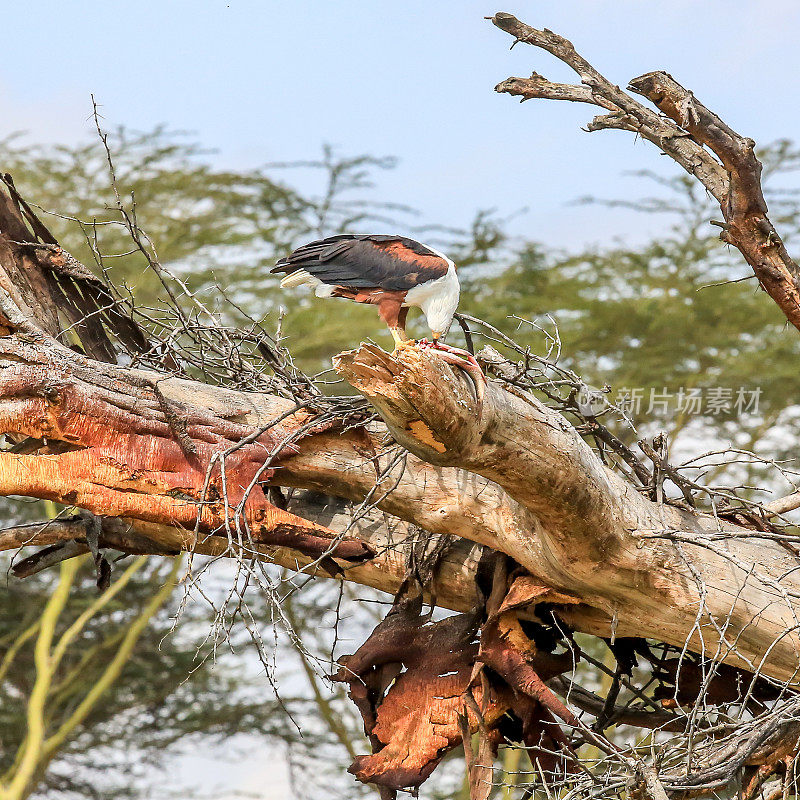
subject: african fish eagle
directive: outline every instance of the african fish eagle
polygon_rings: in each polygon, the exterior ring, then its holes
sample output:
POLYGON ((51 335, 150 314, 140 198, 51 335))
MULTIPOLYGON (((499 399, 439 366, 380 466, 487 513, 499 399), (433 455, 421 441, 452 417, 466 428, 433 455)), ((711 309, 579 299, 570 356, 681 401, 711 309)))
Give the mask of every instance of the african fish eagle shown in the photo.
POLYGON ((405 328, 409 307, 416 307, 422 310, 432 334, 433 343, 422 340, 421 346, 435 348, 447 362, 465 369, 474 380, 480 399, 485 378, 473 356, 464 350, 446 345, 441 342, 449 330, 459 302, 460 286, 454 262, 442 253, 407 237, 392 235, 360 235, 342 234, 311 242, 296 249, 288 256, 279 260, 271 272, 284 274, 280 287, 313 286, 317 297, 341 297, 363 303, 377 305, 379 314, 390 330, 395 342, 395 350, 415 343, 407 339, 405 328))

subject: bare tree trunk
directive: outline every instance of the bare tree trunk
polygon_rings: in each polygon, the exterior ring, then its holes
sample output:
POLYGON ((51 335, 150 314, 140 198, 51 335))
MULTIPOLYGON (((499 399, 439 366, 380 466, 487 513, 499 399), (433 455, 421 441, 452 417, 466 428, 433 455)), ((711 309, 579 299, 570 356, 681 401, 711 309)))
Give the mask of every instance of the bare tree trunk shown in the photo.
MULTIPOLYGON (((399 479, 391 477, 374 494, 375 506, 430 533, 448 533, 507 553, 543 582, 573 594, 586 608, 589 620, 584 625, 575 609, 568 615, 579 630, 645 636, 680 645, 689 639, 693 648, 785 681, 796 671, 796 581, 791 554, 776 543, 748 541, 749 531, 647 499, 603 465, 565 419, 532 397, 514 394, 490 383, 481 418, 477 420, 471 386, 433 355, 411 350, 395 359, 371 346, 339 357, 336 368, 378 408, 396 441, 412 453, 399 479), (713 543, 721 529, 731 534, 724 542, 713 543), (718 632, 709 620, 727 620, 718 632)), ((323 557, 365 563, 344 573, 380 588, 395 589, 406 567, 400 558, 384 580, 389 555, 371 559, 389 543, 387 530, 372 530, 373 539, 344 535, 269 504, 260 490, 249 492, 243 515, 237 511, 250 481, 303 488, 359 501, 372 492, 380 469, 372 462, 387 434, 378 425, 349 431, 310 428, 296 446, 280 446, 281 440, 307 423, 309 415, 280 398, 239 393, 91 361, 45 337, 11 335, 0 340, 0 431, 44 443, 35 454, 0 453, 0 494, 36 497, 79 506, 99 515, 123 518, 159 546, 219 554, 231 546, 262 549, 289 567, 297 557, 302 565, 323 557), (181 417, 192 453, 183 450, 167 419, 169 412, 181 417), (254 441, 226 456, 227 485, 214 458, 249 439, 254 441), (259 474, 266 454, 278 447, 277 458, 259 474)), ((460 593, 440 585, 439 602, 460 593)))

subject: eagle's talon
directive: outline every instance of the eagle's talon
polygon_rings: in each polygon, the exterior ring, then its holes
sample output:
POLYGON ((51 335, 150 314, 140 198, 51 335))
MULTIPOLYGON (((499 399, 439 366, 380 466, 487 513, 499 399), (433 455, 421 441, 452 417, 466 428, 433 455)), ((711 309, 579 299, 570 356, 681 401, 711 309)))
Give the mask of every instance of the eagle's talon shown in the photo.
POLYGON ((417 346, 417 341, 413 339, 404 339, 406 340, 396 341, 394 351, 393 349, 392 355, 396 355, 404 350, 408 348, 417 346))
POLYGON ((487 379, 475 357, 466 350, 444 344, 437 340, 432 341, 422 338, 416 344, 422 349, 434 349, 443 361, 466 372, 472 381, 476 392, 478 419, 481 414, 487 379))
POLYGON ((463 358, 480 377, 483 383, 487 384, 487 379, 480 366, 473 354, 466 350, 448 345, 434 340, 432 347, 438 351, 451 354, 463 358))

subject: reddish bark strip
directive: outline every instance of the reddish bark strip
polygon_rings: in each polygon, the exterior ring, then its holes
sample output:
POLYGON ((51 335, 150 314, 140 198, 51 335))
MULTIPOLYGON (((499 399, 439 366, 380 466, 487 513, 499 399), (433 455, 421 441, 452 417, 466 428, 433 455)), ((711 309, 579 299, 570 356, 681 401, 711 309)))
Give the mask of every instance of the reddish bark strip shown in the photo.
POLYGON ((371 549, 358 539, 337 540, 335 532, 269 504, 258 484, 249 490, 253 480, 266 481, 274 472, 263 468, 268 457, 294 451, 291 445, 281 448, 283 438, 311 419, 301 412, 222 458, 223 454, 253 432, 250 428, 190 406, 175 407, 167 414, 153 389, 119 381, 90 386, 46 364, 43 357, 39 363, 4 363, 0 375, 0 432, 29 437, 41 443, 34 454, 0 453, 0 494, 23 494, 77 506, 105 516, 127 517, 153 523, 166 524, 205 534, 229 535, 240 541, 289 547, 307 555, 318 556, 326 554, 353 562, 371 557, 371 549), (167 416, 178 418, 192 449, 181 443, 167 416))
MULTIPOLYGON (((498 744, 523 741, 532 759, 548 772, 567 770, 568 741, 555 719, 559 717, 577 728, 578 720, 542 682, 573 668, 575 658, 568 652, 557 654, 538 648, 524 633, 517 618, 517 609, 532 609, 539 602, 573 603, 573 599, 530 582, 527 578, 513 580, 502 569, 496 574, 485 617, 483 609, 433 622, 422 611, 422 586, 413 579, 404 583, 391 610, 354 655, 343 658, 335 679, 349 684, 349 695, 359 710, 374 752, 358 757, 349 769, 359 780, 390 789, 389 798, 396 790, 419 787, 450 750, 463 743, 466 735, 480 731, 483 756, 496 754, 498 744)), ((480 769, 473 770, 477 780, 485 781, 489 765, 483 757, 480 769)))

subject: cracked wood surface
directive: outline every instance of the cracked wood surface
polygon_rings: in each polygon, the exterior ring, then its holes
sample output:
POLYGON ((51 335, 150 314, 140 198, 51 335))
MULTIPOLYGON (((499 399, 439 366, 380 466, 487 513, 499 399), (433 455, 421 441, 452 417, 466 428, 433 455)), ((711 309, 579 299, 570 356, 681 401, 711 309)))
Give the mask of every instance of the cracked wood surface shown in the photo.
POLYGON ((407 349, 394 357, 365 346, 337 357, 336 369, 376 407, 398 442, 422 459, 443 466, 456 466, 490 479, 531 515, 527 531, 504 529, 492 546, 509 554, 545 584, 576 594, 587 604, 617 619, 617 634, 649 637, 681 646, 686 641, 698 652, 785 680, 796 681, 800 643, 796 618, 800 588, 793 557, 777 543, 734 538, 718 543, 708 536, 721 530, 743 531, 709 517, 650 501, 602 463, 564 418, 529 395, 508 392, 492 381, 487 388, 480 421, 475 414, 474 397, 467 381, 429 353, 407 349), (446 451, 431 448, 425 437, 417 438, 417 421, 434 432, 446 451), (677 533, 684 543, 669 541, 677 533))
POLYGON ((190 541, 198 534, 215 533, 229 526, 244 540, 292 547, 305 555, 332 555, 357 562, 373 554, 363 542, 345 537, 339 542, 335 532, 271 505, 255 482, 270 473, 263 466, 270 452, 280 453, 282 439, 308 421, 308 414, 299 413, 275 424, 247 444, 239 444, 255 431, 235 420, 245 407, 222 393, 198 405, 201 387, 192 387, 196 397, 189 403, 176 396, 167 400, 179 415, 192 450, 182 447, 168 421, 163 391, 156 393, 150 385, 164 378, 92 362, 59 345, 29 336, 27 342, 17 337, 0 338, 0 433, 30 438, 41 444, 36 453, 0 452, 0 495, 20 494, 77 506, 104 516, 133 518, 146 523, 166 524, 184 529, 190 541))
MULTIPOLYGON (((691 543, 677 544, 653 536, 676 531, 698 539, 716 530, 714 520, 650 502, 605 467, 557 412, 489 383, 480 422, 475 421, 473 386, 434 355, 409 349, 396 359, 366 346, 340 357, 337 368, 377 406, 398 442, 411 452, 401 473, 387 475, 373 498, 378 510, 351 528, 334 557, 361 559, 372 551, 376 558, 352 565, 339 559, 345 578, 393 592, 402 582, 411 524, 431 533, 446 533, 508 553, 545 584, 568 591, 583 602, 561 616, 578 630, 608 636, 615 616, 618 636, 645 636, 700 649, 701 633, 708 655, 792 681, 797 667, 796 583, 789 554, 776 544, 738 539, 714 544, 718 552, 691 543), (446 447, 444 454, 413 435, 412 421, 421 421, 446 447), (358 361, 370 361, 369 380, 359 373, 358 361)), ((154 469, 152 464, 125 472, 97 451, 88 462, 85 447, 41 456, 2 453, 2 492, 59 499, 134 522, 134 532, 165 548, 190 549, 216 555, 231 551, 229 538, 212 534, 221 512, 202 509, 200 537, 195 536, 196 502, 174 491, 198 492, 199 471, 187 472, 186 456, 171 438, 158 400, 135 380, 124 381, 125 369, 95 362, 59 346, 55 359, 50 346, 11 336, 0 339, 0 416, 5 429, 46 437, 55 451, 58 441, 81 447, 81 426, 70 413, 91 414, 85 393, 92 387, 107 444, 118 457, 127 425, 141 426, 135 436, 164 437, 170 445, 155 456, 174 460, 169 469, 154 469), (28 469, 36 462, 65 465, 72 471, 60 476, 50 467, 28 469)), ((370 493, 386 459, 386 429, 376 424, 366 429, 311 431, 296 451, 285 450, 264 481, 361 502, 370 493)), ((159 379, 162 395, 189 419, 188 432, 202 454, 215 438, 226 447, 272 423, 293 406, 287 399, 216 388, 175 378, 159 379)), ((334 514, 300 496, 285 513, 290 525, 296 520, 315 545, 304 552, 300 540, 255 537, 243 547, 295 569, 307 566, 349 524, 338 508, 334 514)), ((440 605, 466 611, 475 600, 475 552, 460 543, 445 561, 434 586, 440 605)), ((275 438, 298 423, 289 416, 274 431, 275 438)), ((255 461, 262 465, 268 444, 261 442, 255 461)), ((45 533, 35 539, 42 545, 60 537, 45 533)))

